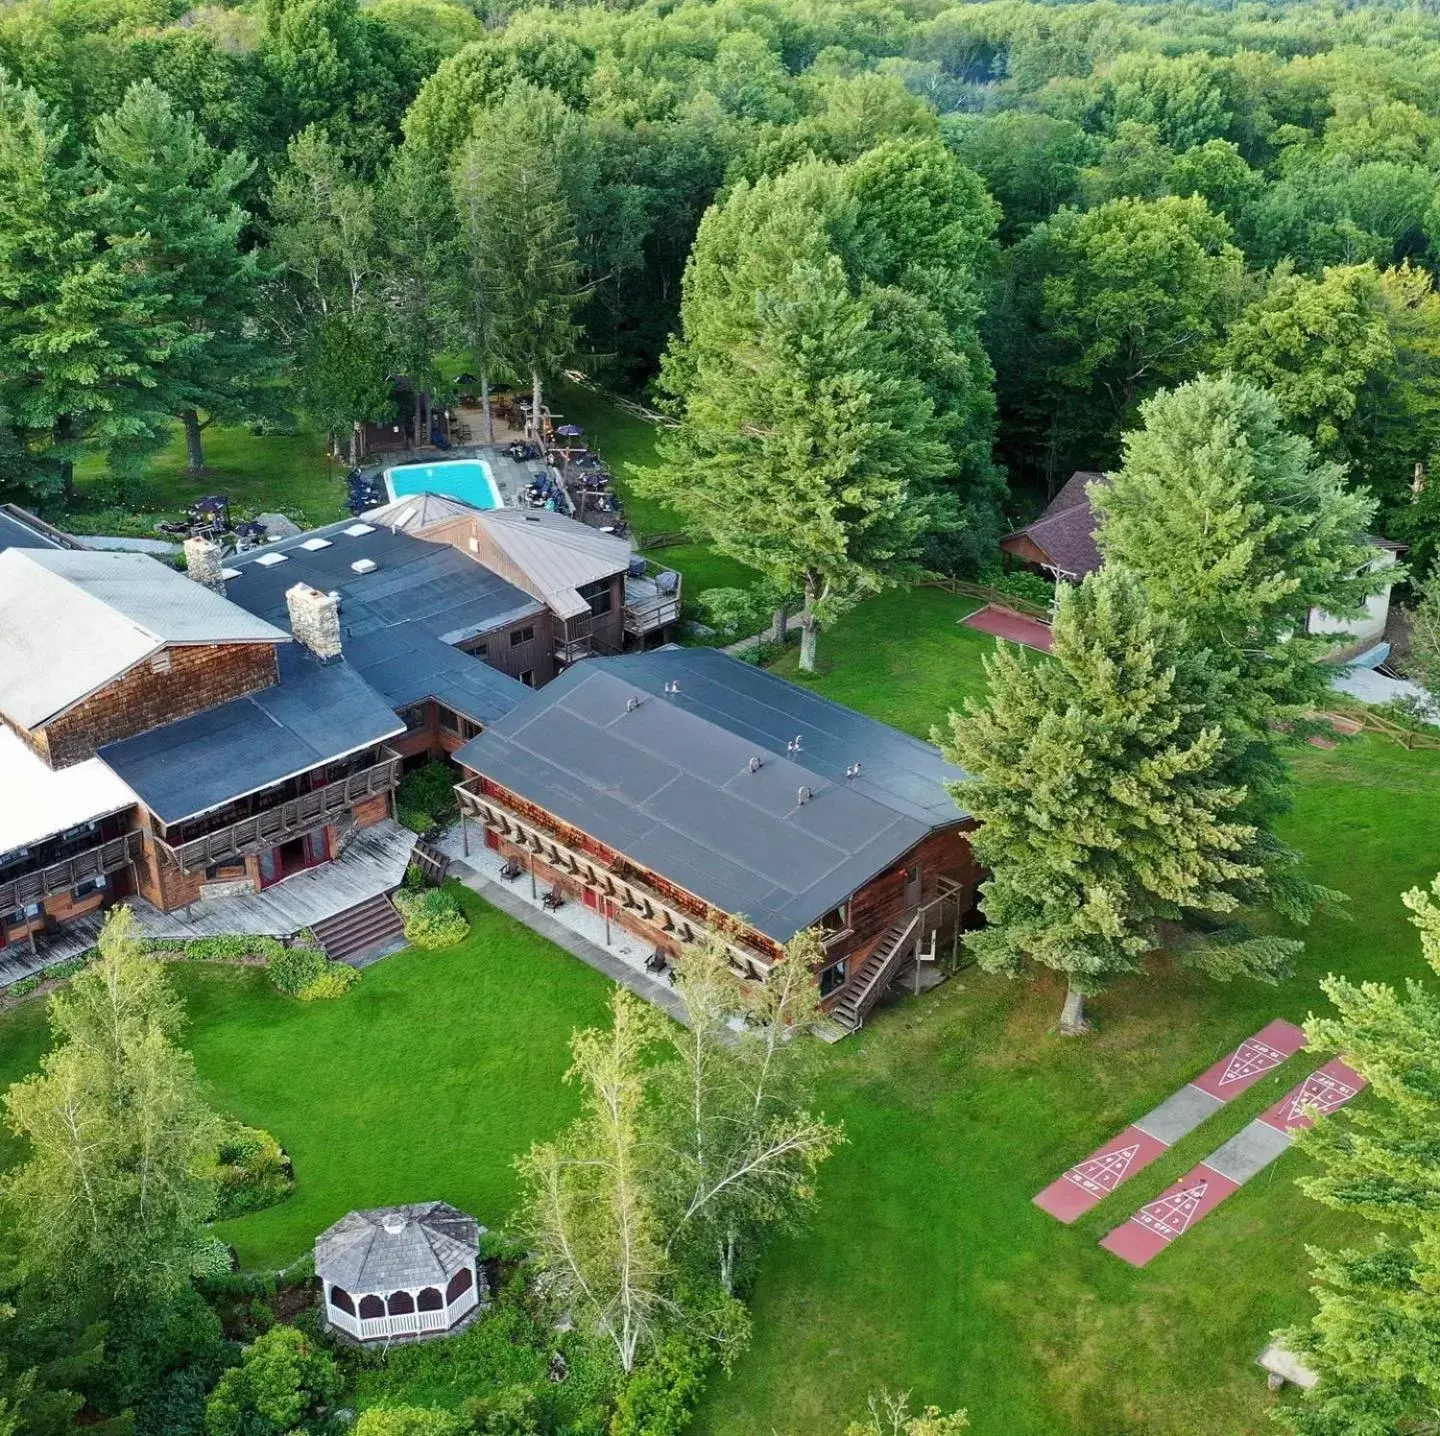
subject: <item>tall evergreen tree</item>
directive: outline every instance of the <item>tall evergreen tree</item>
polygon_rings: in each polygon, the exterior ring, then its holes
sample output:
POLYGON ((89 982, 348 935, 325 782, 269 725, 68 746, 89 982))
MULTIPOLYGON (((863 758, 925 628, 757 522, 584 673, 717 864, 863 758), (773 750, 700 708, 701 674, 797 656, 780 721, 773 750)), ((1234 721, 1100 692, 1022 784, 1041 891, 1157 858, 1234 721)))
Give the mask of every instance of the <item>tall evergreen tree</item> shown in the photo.
MULTIPOLYGON (((583 296, 579 232, 569 184, 553 140, 564 126, 564 106, 553 94, 519 83, 487 114, 483 125, 462 156, 457 172, 458 200, 474 265, 483 266, 489 291, 488 314, 497 353, 510 368, 529 377, 536 425, 541 421, 544 382, 573 357, 583 335, 574 315, 583 296)), ((477 339, 484 330, 476 323, 477 339)))
POLYGON ((99 940, 99 960, 49 1003, 55 1046, 42 1060, 40 1072, 12 1085, 5 1097, 6 1121, 29 1144, 29 1158, 5 1175, 1 1191, 21 1242, 23 1267, 61 1296, 114 1302, 164 1300, 188 1279, 202 1224, 214 1205, 213 1168, 217 1121, 202 1099, 192 1060, 176 1043, 184 1012, 161 967, 140 945, 128 907, 110 912, 99 940))
MULTIPOLYGON (((1301 1402, 1276 1411, 1283 1424, 1305 1436, 1398 1436, 1432 1429, 1440 1394, 1440 1316, 1434 1295, 1440 1284, 1440 990, 1412 980, 1403 993, 1381 983, 1357 984, 1333 974, 1321 984, 1336 1009, 1335 1015, 1310 1019, 1305 1028, 1312 1047, 1338 1053, 1372 1085, 1374 1100, 1346 1108, 1300 1135, 1296 1144, 1319 1164, 1298 1181, 1309 1196, 1380 1229, 1370 1249, 1316 1252, 1319 1309, 1310 1326, 1286 1334, 1286 1340, 1320 1374, 1320 1382, 1301 1402)), ((1440 878, 1428 893, 1418 888, 1403 895, 1421 937, 1425 964, 1440 975, 1440 878)))
POLYGON ((130 456, 161 443, 175 407, 166 366, 177 347, 187 343, 186 329, 165 312, 163 290, 137 263, 132 244, 105 244, 89 170, 67 159, 67 136, 32 92, 0 78, 0 330, 0 407, 33 453, 27 485, 34 493, 71 492, 75 461, 89 448, 130 456))
POLYGON ((921 573, 917 559, 922 537, 940 516, 929 485, 946 472, 949 459, 930 400, 876 317, 882 301, 873 289, 855 293, 831 238, 826 207, 847 204, 827 167, 812 166, 779 179, 738 186, 724 205, 708 213, 686 273, 682 333, 666 355, 662 374, 683 422, 658 442, 660 465, 641 479, 642 488, 671 503, 722 551, 756 568, 781 591, 803 593, 801 668, 814 671, 817 630, 866 594, 921 573))
POLYGON ((273 371, 253 324, 259 281, 256 255, 240 248, 241 233, 248 217, 236 198, 255 166, 242 153, 217 154, 207 143, 192 117, 177 113, 167 95, 148 80, 132 87, 119 108, 97 122, 92 152, 98 174, 97 213, 109 244, 152 281, 155 304, 151 319, 180 331, 165 364, 165 390, 174 397, 185 430, 189 471, 197 475, 204 469, 203 430, 213 421, 235 423, 261 408, 266 390, 259 385, 273 371))
POLYGON ((966 941, 985 969, 1017 974, 1034 962, 1066 974, 1068 988, 1060 1029, 1071 1034, 1085 1031, 1084 1001, 1119 974, 1136 970, 1161 941, 1160 923, 1201 920, 1213 930, 1203 939, 1173 943, 1178 960, 1221 978, 1242 974, 1272 981, 1285 974, 1299 943, 1251 935, 1239 925, 1235 913, 1260 872, 1256 831, 1239 815, 1245 793, 1224 780, 1224 736, 1212 713, 1217 693, 1206 655, 1192 651, 1183 625, 1151 610, 1139 580, 1120 568, 1107 568, 1060 594, 1051 657, 1037 658, 1004 646, 986 661, 988 695, 952 717, 944 751, 975 777, 952 788, 956 801, 980 821, 972 840, 977 856, 993 873, 980 889, 987 926, 966 941))
MULTIPOLYGON (((1372 554, 1364 536, 1375 506, 1365 491, 1348 488, 1338 465, 1318 460, 1309 442, 1285 428, 1276 400, 1249 381, 1225 375, 1200 378, 1154 397, 1141 407, 1142 426, 1126 435, 1122 468, 1090 492, 1100 520, 1097 539, 1107 563, 1120 563, 1141 577, 1156 609, 1185 621, 1193 640, 1208 649, 1227 679, 1223 721, 1228 751, 1226 781, 1247 791, 1245 818, 1264 827, 1287 804, 1288 774, 1279 755, 1280 723, 1304 733, 1304 713, 1325 698, 1331 671, 1317 661, 1336 637, 1307 637, 1307 619, 1313 606, 1343 617, 1359 613, 1364 599, 1390 581, 1394 572, 1369 569, 1372 554)), ((1298 917, 1320 896, 1297 878, 1293 856, 1274 840, 1263 895, 1298 917)))

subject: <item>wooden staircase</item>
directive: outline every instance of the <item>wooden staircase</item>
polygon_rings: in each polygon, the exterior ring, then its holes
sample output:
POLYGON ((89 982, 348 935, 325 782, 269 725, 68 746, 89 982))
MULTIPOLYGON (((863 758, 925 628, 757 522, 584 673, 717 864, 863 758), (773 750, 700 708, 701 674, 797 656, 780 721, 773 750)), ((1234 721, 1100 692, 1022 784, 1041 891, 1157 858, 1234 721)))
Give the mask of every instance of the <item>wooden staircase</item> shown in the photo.
POLYGON ((862 964, 853 981, 845 990, 830 1015, 852 1032, 859 1029, 868 1015, 909 956, 916 940, 921 915, 917 913, 898 921, 885 932, 862 964))
POLYGON ((312 924, 312 930, 331 959, 357 967, 363 967, 396 949, 404 941, 404 922, 387 894, 381 893, 325 920, 312 924))

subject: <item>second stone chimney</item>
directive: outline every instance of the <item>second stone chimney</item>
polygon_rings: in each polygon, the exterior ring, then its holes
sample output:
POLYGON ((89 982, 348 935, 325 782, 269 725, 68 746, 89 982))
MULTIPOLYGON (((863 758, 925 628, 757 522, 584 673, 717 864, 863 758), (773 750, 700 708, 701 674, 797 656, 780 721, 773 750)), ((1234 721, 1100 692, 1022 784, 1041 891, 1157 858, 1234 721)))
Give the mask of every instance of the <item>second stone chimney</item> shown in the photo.
POLYGON ((188 576, 206 588, 223 596, 226 588, 220 547, 210 539, 202 536, 186 538, 183 548, 188 576))
POLYGON ((303 644, 319 659, 327 661, 338 657, 343 652, 339 620, 339 595, 322 592, 302 582, 288 590, 286 596, 291 628, 295 639, 303 644))

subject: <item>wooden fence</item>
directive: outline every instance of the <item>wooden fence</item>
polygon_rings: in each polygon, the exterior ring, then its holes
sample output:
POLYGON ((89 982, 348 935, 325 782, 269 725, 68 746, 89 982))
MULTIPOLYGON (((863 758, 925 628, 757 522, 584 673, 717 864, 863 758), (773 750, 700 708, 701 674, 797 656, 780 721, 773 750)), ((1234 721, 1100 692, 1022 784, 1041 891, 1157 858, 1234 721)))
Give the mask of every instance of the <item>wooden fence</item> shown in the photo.
POLYGON ((957 596, 973 597, 998 607, 1006 608, 1024 616, 1048 623, 1054 615, 1051 608, 987 585, 977 584, 943 575, 936 575, 921 582, 921 587, 936 587, 957 596))
POLYGON ((1316 715, 1323 719, 1334 719, 1344 723, 1354 722, 1363 731, 1372 732, 1389 739, 1408 750, 1440 750, 1440 735, 1414 730, 1388 719, 1369 708, 1347 709, 1343 712, 1323 713, 1316 715))

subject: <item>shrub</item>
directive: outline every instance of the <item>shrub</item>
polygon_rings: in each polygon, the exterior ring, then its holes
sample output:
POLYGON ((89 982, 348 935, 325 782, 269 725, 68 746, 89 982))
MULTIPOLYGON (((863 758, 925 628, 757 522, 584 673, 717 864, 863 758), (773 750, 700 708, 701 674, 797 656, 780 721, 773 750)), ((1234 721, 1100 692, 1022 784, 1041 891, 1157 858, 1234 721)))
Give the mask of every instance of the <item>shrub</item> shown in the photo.
POLYGON ((323 1000, 343 996, 360 978, 360 971, 341 962, 329 962, 319 976, 300 989, 296 996, 302 1001, 323 1000))
POLYGON ((996 576, 990 585, 1002 594, 1026 600, 1047 609, 1055 599, 1055 584, 1040 575, 1021 569, 996 576))
POLYGON ((217 1216, 222 1219, 260 1210, 284 1200, 293 1189, 293 1179, 288 1160, 279 1142, 268 1132, 231 1121, 225 1126, 218 1152, 218 1187, 217 1216))
POLYGON ((172 954, 187 961, 239 962, 259 958, 267 962, 275 956, 289 950, 280 939, 262 935, 230 934, 194 939, 156 939, 148 943, 152 951, 172 954))
POLYGON ((452 946, 462 940, 468 932, 470 925, 453 896, 442 889, 415 891, 403 889, 394 894, 394 900, 405 920, 404 933, 408 942, 421 949, 435 949, 452 946))
POLYGON ((406 1406, 389 1408, 376 1408, 362 1413, 354 1429, 354 1436, 462 1436, 468 1425, 451 1412, 422 1407, 406 1406))
POLYGON ((703 1391, 711 1354, 704 1342, 683 1333, 675 1333, 661 1342, 651 1359, 633 1375, 621 1393, 609 1429, 609 1436, 680 1436, 688 1427, 691 1415, 703 1391))
POLYGON ((344 1384, 332 1356, 293 1327, 277 1326, 264 1334, 243 1353, 241 1365, 224 1373, 206 1406, 206 1423, 210 1436, 248 1436, 269 1430, 291 1432, 318 1406, 334 1400, 344 1384))
POLYGON ((290 996, 299 996, 302 990, 319 979, 330 962, 325 953, 317 948, 293 947, 282 948, 268 956, 267 967, 272 982, 279 991, 290 996))
POLYGON ((397 789, 395 801, 397 816, 402 824, 413 831, 423 833, 436 824, 451 821, 458 810, 454 789, 457 779, 455 770, 445 761, 433 761, 408 774, 397 789))
POLYGON ((191 1254, 191 1275, 198 1278, 217 1277, 227 1273, 231 1267, 231 1252, 229 1246, 218 1236, 202 1235, 191 1254))

